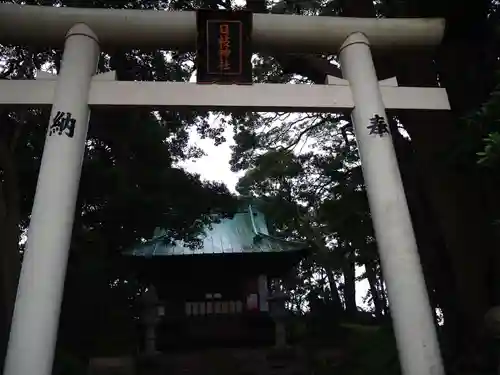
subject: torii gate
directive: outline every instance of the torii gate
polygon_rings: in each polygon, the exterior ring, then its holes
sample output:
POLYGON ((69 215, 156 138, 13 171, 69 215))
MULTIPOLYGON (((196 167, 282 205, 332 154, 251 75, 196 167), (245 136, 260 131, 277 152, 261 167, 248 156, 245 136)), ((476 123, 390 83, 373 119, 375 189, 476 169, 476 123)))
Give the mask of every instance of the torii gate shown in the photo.
POLYGON ((440 19, 369 19, 254 14, 252 36, 254 47, 259 51, 339 54, 344 80, 328 77, 325 85, 256 84, 251 86, 226 86, 155 82, 117 82, 112 72, 95 76, 101 46, 150 47, 168 49, 194 49, 196 37, 196 16, 194 12, 178 12, 40 7, 0 3, 0 43, 43 45, 64 44, 62 66, 58 77, 44 77, 36 81, 0 81, 0 104, 19 105, 52 105, 52 109, 30 223, 27 248, 24 256, 9 342, 4 375, 51 375, 68 253, 89 117, 89 106, 129 106, 231 108, 237 107, 260 111, 326 111, 351 110, 383 269, 388 291, 401 365, 405 375, 444 375, 440 351, 409 213, 391 137, 385 126, 387 118, 385 109, 450 110, 444 88, 397 87, 395 78, 378 83, 370 49, 434 46, 440 44, 444 31, 444 21, 440 19), (69 127, 57 127, 63 119, 69 127))

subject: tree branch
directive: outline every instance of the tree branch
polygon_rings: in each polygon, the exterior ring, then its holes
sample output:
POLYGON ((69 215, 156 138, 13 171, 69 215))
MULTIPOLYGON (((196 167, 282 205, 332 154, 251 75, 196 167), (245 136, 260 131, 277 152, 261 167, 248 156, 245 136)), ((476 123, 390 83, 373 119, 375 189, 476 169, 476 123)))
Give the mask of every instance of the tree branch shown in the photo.
MULTIPOLYGON (((327 75, 335 76, 340 78, 342 76, 339 68, 329 62, 326 58, 322 58, 314 55, 298 54, 278 54, 273 56, 280 65, 285 73, 299 74, 309 79, 317 84, 324 84, 327 75)), ((246 9, 250 10, 254 13, 268 13, 265 0, 247 0, 246 9)), ((276 13, 272 11, 278 6, 275 6, 275 8, 271 9, 270 13, 276 13)))
POLYGON ((320 119, 322 120, 319 120, 302 131, 301 131, 294 141, 284 148, 287 151, 294 147, 299 143, 303 136, 311 131, 316 128, 324 124, 327 121, 324 119, 320 119))

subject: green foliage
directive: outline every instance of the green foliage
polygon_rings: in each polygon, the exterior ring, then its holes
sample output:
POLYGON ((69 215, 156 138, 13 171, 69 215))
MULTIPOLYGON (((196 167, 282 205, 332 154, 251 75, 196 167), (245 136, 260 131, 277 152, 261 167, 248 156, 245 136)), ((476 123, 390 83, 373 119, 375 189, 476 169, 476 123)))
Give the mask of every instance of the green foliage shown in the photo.
POLYGON ((65 351, 57 351, 55 357, 55 363, 52 374, 55 375, 83 375, 87 374, 87 364, 83 361, 80 360, 73 355, 65 351))
POLYGON ((381 375, 398 375, 401 373, 393 330, 386 327, 381 327, 350 326, 349 340, 345 345, 350 349, 348 352, 348 358, 336 369, 335 373, 341 375, 362 375, 366 374, 381 375))
MULTIPOLYGON (((500 132, 497 130, 500 123, 500 83, 492 92, 487 102, 482 105, 480 109, 467 119, 471 127, 472 126, 478 127, 488 135, 484 138, 484 150, 477 153, 479 157, 478 163, 486 167, 493 168, 498 168, 500 165, 500 132)), ((500 81, 500 73, 497 73, 497 81, 500 81)))
POLYGON ((492 166, 497 165, 500 161, 500 133, 495 131, 489 134, 487 138, 484 139, 485 147, 483 152, 478 152, 479 159, 477 163, 487 166, 492 166))

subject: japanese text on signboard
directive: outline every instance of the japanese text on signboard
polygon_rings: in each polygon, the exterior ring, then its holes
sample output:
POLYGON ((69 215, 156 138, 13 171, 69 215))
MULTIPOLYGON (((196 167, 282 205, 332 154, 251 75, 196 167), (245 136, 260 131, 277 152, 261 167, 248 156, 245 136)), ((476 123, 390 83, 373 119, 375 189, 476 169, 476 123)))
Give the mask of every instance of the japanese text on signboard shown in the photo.
POLYGON ((198 37, 197 42, 197 83, 243 83, 252 84, 251 45, 251 33, 252 15, 248 12, 235 12, 204 10, 199 10, 197 14, 198 37))
POLYGON ((237 21, 208 20, 207 25, 206 47, 207 49, 207 73, 214 75, 239 75, 242 73, 241 34, 241 22, 237 21))
POLYGON ((230 44, 230 40, 229 25, 226 23, 219 25, 219 69, 223 71, 227 71, 231 69, 230 59, 229 58, 231 53, 230 44))

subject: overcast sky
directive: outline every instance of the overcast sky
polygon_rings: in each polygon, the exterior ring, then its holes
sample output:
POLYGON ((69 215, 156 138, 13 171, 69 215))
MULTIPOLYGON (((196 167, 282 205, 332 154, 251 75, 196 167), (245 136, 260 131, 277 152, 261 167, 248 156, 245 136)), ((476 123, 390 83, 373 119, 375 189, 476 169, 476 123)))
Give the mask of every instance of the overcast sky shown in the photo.
POLYGON ((205 151, 206 155, 200 159, 193 161, 178 163, 187 171, 200 174, 202 178, 206 180, 223 182, 233 192, 235 192, 235 186, 242 173, 236 174, 231 172, 229 163, 231 155, 231 151, 230 146, 234 144, 233 136, 233 132, 231 128, 226 128, 224 135, 227 141, 216 147, 212 139, 201 139, 194 129, 190 133, 190 144, 198 146, 205 151))

